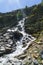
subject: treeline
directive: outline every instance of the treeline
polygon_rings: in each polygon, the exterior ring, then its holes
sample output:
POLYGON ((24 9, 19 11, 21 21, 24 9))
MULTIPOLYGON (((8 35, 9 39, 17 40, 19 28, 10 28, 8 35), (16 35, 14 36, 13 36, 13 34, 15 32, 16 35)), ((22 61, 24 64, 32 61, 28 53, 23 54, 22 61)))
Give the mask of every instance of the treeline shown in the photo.
MULTIPOLYGON (((43 31, 43 5, 42 7, 40 3, 39 5, 36 6, 32 8, 32 9, 29 16, 28 17, 25 21, 25 28, 27 33, 33 34, 43 31)), ((29 12, 28 11, 28 13, 29 13, 29 12)))
POLYGON ((22 18, 27 16, 30 15, 31 12, 33 7, 34 7, 36 6, 31 7, 27 7, 27 5, 24 9, 20 9, 10 12, 4 13, 0 13, 0 29, 1 31, 4 27, 5 28, 17 25, 18 21, 22 19, 22 18))
POLYGON ((10 27, 15 26, 19 23, 17 22, 23 18, 22 15, 21 10, 16 10, 16 11, 5 13, 0 13, 0 31, 4 29, 6 29, 10 27))
POLYGON ((31 7, 26 6, 24 9, 21 9, 10 12, 4 13, 0 13, 0 30, 3 30, 3 28, 6 29, 8 27, 16 26, 17 25, 19 20, 20 20, 24 17, 28 17, 25 21, 25 29, 27 33, 32 33, 30 34, 36 33, 43 30, 43 7, 40 3, 39 5, 35 5, 31 7))

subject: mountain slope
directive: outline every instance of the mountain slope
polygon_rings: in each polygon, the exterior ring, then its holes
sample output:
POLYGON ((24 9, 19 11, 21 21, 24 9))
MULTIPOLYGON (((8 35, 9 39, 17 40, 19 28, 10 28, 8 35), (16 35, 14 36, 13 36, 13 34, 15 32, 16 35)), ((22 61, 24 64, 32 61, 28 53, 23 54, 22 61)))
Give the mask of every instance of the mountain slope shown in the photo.
POLYGON ((42 30, 43 32, 43 6, 39 5, 38 5, 34 7, 33 8, 31 11, 30 15, 28 15, 28 17, 25 21, 25 28, 27 33, 34 34, 38 33, 39 34, 42 30))
POLYGON ((42 7, 40 3, 39 5, 35 5, 31 7, 27 7, 27 6, 23 9, 16 10, 11 12, 4 13, 0 13, 0 31, 3 31, 3 28, 5 30, 6 29, 13 26, 17 25, 19 19, 20 21, 22 19, 24 14, 22 13, 24 12, 26 16, 27 17, 28 17, 26 21, 25 19, 25 28, 27 33, 32 33, 30 34, 36 33, 43 30, 43 5, 42 7))

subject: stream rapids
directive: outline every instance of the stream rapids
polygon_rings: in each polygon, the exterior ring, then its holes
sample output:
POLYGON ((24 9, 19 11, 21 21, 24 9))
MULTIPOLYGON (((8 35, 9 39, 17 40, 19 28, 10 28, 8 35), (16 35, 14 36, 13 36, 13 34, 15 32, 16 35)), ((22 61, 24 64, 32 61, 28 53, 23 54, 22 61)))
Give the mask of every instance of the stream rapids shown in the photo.
POLYGON ((0 56, 1 54, 0 59, 0 65, 23 65, 22 60, 20 60, 14 57, 17 56, 18 56, 22 54, 23 52, 24 54, 24 52, 29 46, 32 42, 33 40, 34 42, 35 38, 25 32, 24 25, 25 18, 23 18, 23 19, 19 21, 17 26, 16 27, 12 27, 12 28, 7 30, 6 33, 3 34, 3 36, 0 36, 1 38, 0 39, 1 39, 0 43, 1 41, 0 46, 0 56), (3 39, 3 43, 2 41, 3 39), (7 51, 7 52, 6 53, 6 51, 7 51), (8 52, 9 52, 9 53, 8 54, 8 52))

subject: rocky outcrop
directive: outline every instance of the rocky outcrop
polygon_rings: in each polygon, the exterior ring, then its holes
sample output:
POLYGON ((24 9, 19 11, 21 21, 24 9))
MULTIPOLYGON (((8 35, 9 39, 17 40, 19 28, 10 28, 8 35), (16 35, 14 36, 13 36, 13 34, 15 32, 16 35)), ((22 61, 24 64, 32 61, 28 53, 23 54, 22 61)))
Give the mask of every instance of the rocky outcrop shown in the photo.
POLYGON ((16 40, 20 40, 23 36, 20 32, 17 31, 13 33, 13 38, 16 40))
POLYGON ((14 41, 12 41, 14 40, 10 38, 12 37, 13 39, 13 35, 10 34, 10 33, 6 33, 2 35, 0 35, 0 56, 4 55, 2 54, 7 54, 12 52, 13 50, 13 46, 15 51, 16 48, 16 45, 14 41))
POLYGON ((2 35, 0 35, 0 56, 5 55, 3 54, 8 54, 16 50, 16 42, 22 38, 23 36, 20 32, 16 31, 14 32, 8 32, 2 35))

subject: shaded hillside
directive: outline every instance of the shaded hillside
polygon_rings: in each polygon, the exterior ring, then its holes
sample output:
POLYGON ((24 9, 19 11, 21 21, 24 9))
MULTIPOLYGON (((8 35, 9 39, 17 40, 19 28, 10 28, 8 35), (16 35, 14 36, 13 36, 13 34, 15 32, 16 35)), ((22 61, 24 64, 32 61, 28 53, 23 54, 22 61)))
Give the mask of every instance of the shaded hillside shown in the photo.
POLYGON ((22 14, 20 10, 16 10, 16 11, 4 13, 0 13, 0 31, 6 30, 8 28, 13 27, 11 26, 16 26, 17 25, 19 20, 22 19, 22 14))

